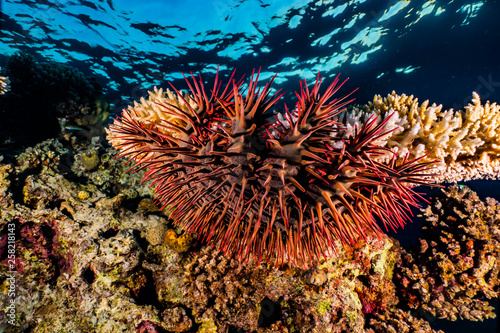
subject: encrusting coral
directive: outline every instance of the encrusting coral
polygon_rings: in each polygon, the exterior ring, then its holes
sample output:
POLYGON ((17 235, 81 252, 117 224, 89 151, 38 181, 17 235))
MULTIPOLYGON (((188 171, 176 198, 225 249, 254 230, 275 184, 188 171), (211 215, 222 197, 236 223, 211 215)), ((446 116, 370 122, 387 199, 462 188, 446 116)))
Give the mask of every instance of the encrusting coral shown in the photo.
POLYGON ((437 317, 451 320, 464 319, 476 321, 495 317, 494 309, 485 299, 498 300, 500 283, 500 227, 497 223, 500 219, 500 202, 487 197, 486 202, 481 201, 475 193, 465 186, 452 185, 433 199, 433 203, 423 210, 426 220, 423 226, 418 251, 403 250, 402 259, 396 272, 399 293, 411 309, 420 309, 437 317))
POLYGON ((376 141, 379 146, 389 148, 401 157, 413 158, 427 154, 424 160, 437 160, 441 162, 436 165, 437 170, 440 175, 437 180, 450 182, 482 178, 498 178, 500 174, 500 105, 488 101, 482 105, 479 95, 474 91, 471 102, 462 110, 442 110, 442 105, 430 104, 428 100, 420 104, 415 96, 399 95, 393 92, 383 99, 379 94, 375 96, 372 102, 360 108, 353 108, 340 116, 340 121, 348 127, 347 135, 351 134, 355 127, 359 128, 370 117, 375 115, 387 121, 383 128, 389 133, 376 141))
POLYGON ((303 82, 293 114, 286 112, 287 127, 280 120, 273 121, 268 113, 277 103, 282 95, 270 93, 273 79, 262 88, 258 88, 259 73, 253 73, 245 89, 233 79, 234 71, 227 85, 223 86, 217 75, 210 93, 206 91, 201 76, 186 80, 190 93, 168 92, 168 97, 160 91, 151 93, 149 98, 123 112, 107 130, 109 141, 120 151, 119 155, 133 161, 135 170, 146 170, 146 179, 152 179, 157 200, 165 207, 170 204, 169 216, 188 233, 198 232, 202 241, 213 243, 226 254, 246 261, 251 257, 282 264, 306 265, 317 261, 333 252, 333 244, 337 238, 347 245, 353 245, 368 232, 382 233, 377 217, 385 229, 402 227, 408 217, 410 206, 416 206, 419 196, 411 187, 427 183, 432 162, 422 162, 418 159, 397 161, 393 157, 378 163, 375 158, 387 152, 372 142, 383 135, 383 122, 376 127, 372 118, 353 135, 345 139, 331 137, 331 132, 341 132, 342 128, 334 118, 349 101, 347 97, 333 98, 341 86, 338 76, 321 94, 321 78, 310 88, 303 82))

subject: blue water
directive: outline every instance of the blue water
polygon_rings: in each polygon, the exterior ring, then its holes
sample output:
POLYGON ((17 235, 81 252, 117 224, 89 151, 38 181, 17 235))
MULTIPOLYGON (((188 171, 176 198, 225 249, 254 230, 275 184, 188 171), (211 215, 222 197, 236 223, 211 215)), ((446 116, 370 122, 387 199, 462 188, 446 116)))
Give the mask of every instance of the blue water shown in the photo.
MULTIPOLYGON (((261 78, 265 79, 279 73, 274 85, 286 91, 285 100, 291 99, 301 77, 313 82, 319 70, 327 79, 339 74, 350 78, 343 92, 359 88, 355 95, 357 103, 366 103, 376 94, 386 95, 394 90, 398 93, 414 94, 421 101, 428 100, 457 110, 469 102, 473 91, 478 92, 483 100, 500 101, 500 3, 496 1, 344 1, 272 0, 207 1, 197 0, 143 1, 120 0, 80 1, 18 1, 1 1, 0 66, 5 66, 8 57, 20 50, 33 55, 39 62, 54 61, 75 67, 87 75, 95 76, 101 84, 107 97, 118 110, 143 96, 154 86, 168 87, 167 81, 183 89, 182 73, 203 72, 207 78, 214 74, 218 66, 221 73, 228 74, 236 67, 239 74, 251 73, 252 69, 262 68, 261 78)), ((482 197, 491 196, 500 199, 499 181, 469 183, 482 197)))
POLYGON ((4 65, 8 56, 20 50, 33 54, 39 61, 52 60, 79 68, 84 74, 96 76, 113 104, 120 108, 145 95, 154 85, 165 86, 168 80, 182 87, 181 73, 197 72, 214 73, 218 65, 224 74, 237 67, 239 73, 250 73, 252 69, 262 67, 262 79, 279 73, 276 83, 291 95, 297 88, 299 78, 314 79, 319 70, 327 78, 339 73, 350 78, 346 90, 361 87, 355 96, 358 103, 365 103, 376 94, 384 95, 394 90, 457 109, 470 101, 472 91, 477 91, 483 99, 500 101, 500 64, 498 57, 500 26, 498 19, 500 4, 496 1, 383 1, 309 1, 305 0, 201 1, 132 1, 128 0, 86 1, 19 1, 2 1, 0 45, 0 66, 4 65))

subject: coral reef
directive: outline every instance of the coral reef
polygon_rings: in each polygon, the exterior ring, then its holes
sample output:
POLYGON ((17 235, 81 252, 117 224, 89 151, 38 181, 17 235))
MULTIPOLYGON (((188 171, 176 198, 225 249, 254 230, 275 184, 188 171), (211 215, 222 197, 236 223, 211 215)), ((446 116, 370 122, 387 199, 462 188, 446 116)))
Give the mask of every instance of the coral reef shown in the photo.
MULTIPOLYGON (((499 203, 492 199, 482 202, 466 186, 451 187, 431 199, 431 204, 422 212, 426 217, 418 249, 403 249, 393 238, 368 230, 352 246, 344 247, 340 238, 332 239, 332 255, 319 260, 310 268, 285 264, 278 267, 250 257, 244 262, 227 256, 216 247, 205 246, 202 239, 184 232, 170 219, 177 206, 165 206, 154 200, 150 182, 140 182, 147 175, 145 170, 127 174, 128 167, 112 157, 118 152, 96 136, 82 141, 69 130, 61 139, 51 138, 18 151, 2 151, 0 162, 0 304, 11 304, 0 309, 0 330, 5 333, 24 332, 246 332, 265 333, 276 332, 417 332, 434 333, 429 320, 435 317, 449 319, 484 320, 495 316, 488 300, 498 301, 499 252, 499 203)), ((139 126, 155 124, 162 135, 171 135, 173 142, 183 137, 174 128, 191 125, 180 116, 196 107, 185 93, 157 90, 128 111, 144 106, 143 114, 148 120, 139 126), (161 112, 165 104, 177 112, 165 128, 161 112)), ((299 112, 278 116, 266 138, 279 140, 298 118, 299 112)), ((372 122, 364 131, 381 134, 390 127, 391 118, 378 127, 372 122)), ((130 156, 140 161, 156 153, 145 151, 143 155, 130 156)), ((19 56, 18 61, 33 65, 29 57, 19 56)), ((110 133, 115 144, 122 145, 124 141, 110 133)), ((382 144, 384 137, 371 137, 373 142, 382 144)), ((338 137, 329 137, 330 142, 339 145, 338 137)), ((232 126, 220 124, 227 132, 232 126)), ((272 181, 282 182, 278 175, 272 181)), ((285 206, 297 202, 289 200, 285 206)))
MULTIPOLYGON (((145 321, 161 322, 159 311, 152 306, 138 301, 146 291, 149 272, 142 267, 144 253, 142 237, 136 226, 145 231, 157 223, 166 223, 166 219, 155 216, 146 216, 142 213, 132 214, 121 206, 134 199, 122 193, 149 193, 146 185, 138 183, 141 176, 137 174, 136 188, 128 186, 122 189, 116 185, 124 169, 119 165, 107 160, 107 168, 112 169, 110 180, 114 185, 91 183, 93 177, 74 177, 69 168, 65 170, 67 178, 60 172, 61 164, 80 153, 65 152, 68 157, 57 163, 42 164, 44 155, 50 152, 57 157, 61 148, 56 140, 49 140, 17 157, 18 166, 7 164, 1 165, 0 188, 2 207, 0 217, 2 231, 0 241, 0 285, 4 288, 9 286, 6 254, 6 225, 15 224, 16 267, 15 272, 16 294, 15 301, 16 315, 13 326, 8 327, 7 332, 17 332, 25 330, 29 325, 34 332, 47 331, 100 332, 133 331, 145 321), (115 210, 110 210, 107 204, 102 203, 121 195, 125 198, 115 210), (73 182, 70 178, 84 180, 88 183, 73 182), (82 191, 88 193, 82 199, 82 191)), ((2 293, 1 304, 6 304, 7 293, 2 293)), ((105 170, 94 170, 86 173, 103 173, 105 170)), ((82 153, 92 147, 82 147, 82 153)))
POLYGON ((244 265, 234 259, 230 259, 208 248, 203 249, 186 268, 185 280, 187 284, 187 305, 193 309, 193 313, 197 321, 215 321, 219 332, 227 332, 233 327, 242 328, 246 331, 257 332, 356 332, 365 326, 365 315, 393 306, 397 301, 393 291, 394 287, 391 281, 392 269, 399 256, 398 246, 388 238, 368 237, 368 242, 361 245, 355 251, 341 252, 316 269, 306 270, 296 268, 280 269, 249 263, 244 265), (274 322, 267 322, 268 329, 264 328, 267 320, 274 317, 274 322), (316 283, 320 274, 322 283, 316 283))
MULTIPOLYGON (((164 112, 165 107, 170 105, 186 112, 191 108, 196 108, 196 103, 185 93, 179 92, 179 95, 168 89, 164 90, 155 86, 153 91, 148 91, 148 98, 141 97, 139 102, 134 101, 134 106, 128 106, 128 112, 133 115, 134 119, 145 125, 150 125, 154 124, 156 130, 164 134, 170 134, 174 137, 179 138, 178 132, 172 130, 167 127, 162 125, 167 121, 171 122, 176 125, 186 125, 185 121, 180 117, 171 115, 164 112)), ((125 141, 118 135, 109 129, 106 129, 108 141, 114 146, 121 146, 125 141)))
MULTIPOLYGON (((255 332, 433 332, 422 309, 437 316, 446 313, 448 318, 485 319, 491 317, 491 308, 479 301, 486 295, 497 300, 496 266, 498 203, 490 200, 484 205, 471 193, 451 188, 447 193, 456 193, 461 200, 440 197, 426 212, 431 220, 423 231, 430 248, 436 248, 434 259, 429 261, 417 252, 401 249, 396 241, 386 236, 370 233, 354 247, 343 248, 337 239, 337 253, 311 269, 285 266, 278 268, 253 261, 245 263, 229 258, 218 251, 195 242, 184 253, 171 249, 168 242, 179 239, 172 223, 152 201, 148 184, 140 183, 143 174, 126 175, 124 167, 104 156, 114 154, 97 139, 65 148, 55 139, 44 142, 0 164, 0 304, 9 302, 10 275, 7 266, 7 225, 14 224, 16 253, 15 266, 15 320, 7 325, 5 332, 18 332, 28 329, 33 332, 232 332, 236 331, 255 332), (474 254, 478 265, 458 274, 457 248, 447 234, 453 234, 460 246, 465 245, 462 256, 474 254), (100 164, 89 171, 78 157, 89 151, 99 151, 100 164), (453 217, 463 222, 464 227, 439 225, 436 214, 453 217), (436 299, 436 293, 425 294, 426 284, 432 278, 445 299, 436 299), (473 303, 466 303, 466 295, 471 295, 473 303), (437 286, 447 280, 449 288, 437 286), (468 235, 462 240, 457 236, 463 234, 468 235), (440 280, 439 274, 449 272, 440 280), (464 304, 472 304, 468 310, 464 304)), ((7 313, 2 309, 0 319, 5 323, 7 313)))
POLYGON ((438 160, 442 163, 437 164, 437 170, 440 175, 438 180, 451 182, 481 178, 497 178, 500 173, 500 105, 488 102, 482 104, 479 95, 473 91, 472 100, 463 110, 442 110, 442 105, 430 104, 428 100, 420 104, 415 96, 399 95, 393 92, 384 98, 378 95, 368 105, 353 108, 339 117, 341 122, 347 125, 348 130, 345 135, 349 135, 353 132, 355 127, 360 128, 368 118, 375 115, 387 120, 384 129, 389 133, 376 141, 379 146, 387 147, 402 157, 415 158, 427 153, 425 160, 438 160))
MULTIPOLYGON (((10 81, 8 77, 4 76, 0 76, 0 95, 4 95, 6 93, 10 90, 10 81)), ((0 74, 1 72, 1 67, 0 69, 0 74)))
POLYGON ((108 129, 108 139, 120 152, 119 156, 135 162, 134 170, 147 170, 146 179, 151 179, 155 187, 156 198, 165 207, 170 204, 169 217, 187 233, 197 232, 201 241, 213 244, 227 254, 245 261, 252 257, 279 265, 285 262, 295 265, 313 265, 333 252, 336 238, 349 247, 370 232, 383 233, 382 228, 396 229, 404 225, 411 206, 416 206, 419 196, 411 187, 428 183, 427 176, 432 162, 422 162, 418 159, 398 161, 394 158, 378 163, 374 159, 386 151, 371 143, 383 134, 384 121, 376 127, 372 119, 366 122, 356 134, 346 139, 330 138, 331 133, 343 131, 334 118, 348 102, 347 96, 335 98, 334 94, 340 89, 339 77, 320 94, 321 78, 310 88, 303 82, 293 114, 287 113, 288 127, 280 121, 273 122, 267 112, 276 105, 282 95, 270 93, 274 78, 263 87, 258 89, 258 73, 253 73, 245 89, 233 80, 234 71, 225 87, 216 77, 209 95, 201 77, 186 80, 190 93, 154 91, 149 98, 123 112, 108 129))
POLYGON ((20 167, 18 172, 24 172, 31 169, 42 168, 50 168, 57 170, 62 160, 64 161, 69 154, 69 150, 63 146, 59 140, 55 139, 50 139, 38 144, 34 147, 29 147, 16 157, 16 162, 20 167))
POLYGON ((7 64, 2 70, 4 75, 8 76, 10 81, 10 94, 0 95, 0 145, 5 145, 10 148, 17 148, 21 146, 31 146, 44 140, 56 137, 60 134, 69 136, 74 135, 87 139, 103 134, 103 128, 109 117, 111 109, 102 92, 102 88, 94 78, 85 76, 77 69, 53 62, 40 63, 31 55, 20 52, 9 57, 7 64), (24 128, 23 135, 18 134, 18 128, 24 128))
POLYGON ((140 185, 144 172, 133 174, 126 173, 127 167, 112 157, 117 153, 114 149, 108 147, 103 143, 99 137, 94 137, 84 145, 77 143, 73 145, 73 159, 67 165, 69 169, 68 172, 87 180, 87 183, 93 186, 81 188, 90 193, 95 192, 94 186, 107 195, 113 194, 113 198, 107 198, 107 203, 112 206, 112 201, 116 201, 119 205, 119 201, 128 200, 140 197, 148 197, 153 193, 148 188, 140 185))
POLYGON ((481 320, 494 317, 494 309, 485 299, 498 299, 500 283, 499 275, 500 269, 500 227, 498 223, 500 216, 500 203, 488 197, 486 203, 481 201, 475 193, 465 186, 453 185, 439 195, 423 212, 426 217, 418 250, 412 251, 403 250, 402 260, 397 271, 398 287, 409 308, 422 310, 434 316, 451 320, 463 319, 472 320, 481 320))

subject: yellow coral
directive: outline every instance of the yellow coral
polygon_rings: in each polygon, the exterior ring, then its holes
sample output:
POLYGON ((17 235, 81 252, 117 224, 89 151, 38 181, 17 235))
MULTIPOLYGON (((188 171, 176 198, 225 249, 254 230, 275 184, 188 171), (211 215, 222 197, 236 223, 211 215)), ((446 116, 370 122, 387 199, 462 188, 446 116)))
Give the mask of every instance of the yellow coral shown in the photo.
POLYGON ((217 327, 213 318, 209 318, 207 319, 203 319, 199 321, 195 320, 198 324, 202 324, 199 327, 197 332, 200 333, 217 333, 217 327))
POLYGON ((160 211, 160 207, 158 207, 152 199, 148 198, 145 198, 141 200, 138 205, 138 210, 150 213, 156 212, 160 211))
POLYGON ((193 239, 191 235, 190 234, 186 234, 179 236, 178 237, 174 229, 168 229, 165 234, 164 239, 167 246, 168 247, 173 250, 177 252, 184 252, 188 250, 191 243, 193 239))
POLYGON ((84 200, 88 199, 90 196, 89 192, 85 191, 84 192, 83 190, 78 192, 78 198, 83 201, 84 200))
POLYGON ((418 99, 404 94, 398 96, 394 91, 383 99, 380 95, 375 96, 373 101, 361 109, 355 108, 342 115, 341 120, 348 125, 348 131, 355 125, 359 127, 370 115, 376 115, 383 119, 395 112, 385 127, 386 130, 397 129, 379 140, 377 144, 388 147, 401 157, 415 158, 427 154, 425 161, 436 160, 442 161, 438 166, 441 181, 455 181, 479 178, 497 178, 500 174, 500 106, 495 103, 487 102, 483 105, 478 94, 474 92, 472 100, 464 109, 459 111, 449 110, 442 110, 442 105, 433 104, 429 106, 429 100, 419 104, 418 99))

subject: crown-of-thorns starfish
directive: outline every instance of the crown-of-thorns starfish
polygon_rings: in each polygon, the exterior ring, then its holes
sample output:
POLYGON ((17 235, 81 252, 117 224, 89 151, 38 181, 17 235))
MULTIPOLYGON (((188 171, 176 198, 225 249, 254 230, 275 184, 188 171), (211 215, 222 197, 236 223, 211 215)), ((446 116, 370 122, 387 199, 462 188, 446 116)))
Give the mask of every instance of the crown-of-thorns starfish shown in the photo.
POLYGON ((339 76, 320 94, 322 78, 318 77, 311 90, 304 79, 296 96, 299 101, 291 114, 285 106, 284 120, 270 118, 269 113, 282 96, 280 92, 270 93, 275 76, 263 87, 257 88, 260 71, 253 73, 246 88, 234 79, 234 71, 223 90, 218 74, 209 93, 205 88, 201 76, 185 78, 189 89, 188 94, 182 94, 172 86, 178 97, 177 103, 164 102, 158 104, 165 118, 160 122, 143 121, 132 110, 123 112, 108 129, 108 137, 120 151, 119 156, 128 157, 134 164, 133 170, 146 169, 145 180, 152 180, 158 202, 167 208, 171 219, 189 233, 197 232, 201 240, 216 246, 226 254, 244 260, 251 258, 279 264, 308 265, 332 253, 337 239, 345 245, 352 245, 369 233, 382 233, 379 223, 387 229, 395 229, 404 225, 421 195, 412 190, 414 186, 429 183, 431 163, 421 163, 419 159, 399 161, 389 150, 376 146, 373 141, 387 134, 383 129, 389 117, 377 125, 372 117, 349 139, 341 139, 338 133, 344 130, 334 117, 349 103, 348 96, 333 98, 335 94, 345 81, 339 84, 339 76), (393 155, 386 163, 377 162, 373 158, 385 154, 393 155))

